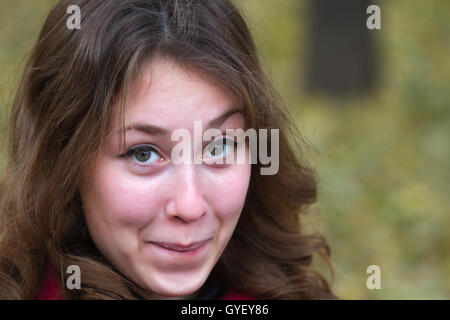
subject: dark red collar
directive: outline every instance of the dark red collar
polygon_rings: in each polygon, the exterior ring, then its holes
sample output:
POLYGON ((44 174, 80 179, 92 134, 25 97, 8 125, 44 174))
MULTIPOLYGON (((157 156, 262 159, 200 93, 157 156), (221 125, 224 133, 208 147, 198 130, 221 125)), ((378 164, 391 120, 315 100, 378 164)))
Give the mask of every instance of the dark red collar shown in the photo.
POLYGON ((44 273, 44 277, 39 287, 38 293, 35 298, 37 300, 64 300, 61 292, 57 274, 54 268, 51 263, 47 263, 44 273))

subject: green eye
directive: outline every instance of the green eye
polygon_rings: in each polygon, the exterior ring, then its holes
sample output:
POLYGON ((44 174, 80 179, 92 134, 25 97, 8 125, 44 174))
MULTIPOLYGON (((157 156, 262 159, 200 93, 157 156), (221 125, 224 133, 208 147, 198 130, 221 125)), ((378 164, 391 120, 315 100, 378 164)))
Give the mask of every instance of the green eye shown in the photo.
POLYGON ((237 142, 229 138, 224 138, 216 140, 209 144, 205 149, 205 156, 209 158, 222 157, 224 157, 228 151, 229 148, 232 148, 237 146, 237 142))
POLYGON ((150 146, 146 145, 141 145, 143 146, 138 146, 130 149, 126 152, 125 156, 137 162, 137 163, 146 165, 151 164, 159 160, 160 156, 157 150, 154 148, 150 146))

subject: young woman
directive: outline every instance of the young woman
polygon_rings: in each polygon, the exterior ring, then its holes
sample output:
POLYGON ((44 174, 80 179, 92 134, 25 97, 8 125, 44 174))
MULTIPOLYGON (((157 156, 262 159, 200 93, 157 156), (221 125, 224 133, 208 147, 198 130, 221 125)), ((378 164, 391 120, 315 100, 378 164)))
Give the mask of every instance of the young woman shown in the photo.
MULTIPOLYGON (((302 157, 301 139, 293 122, 263 74, 251 35, 236 7, 229 0, 125 0, 109 1, 87 0, 63 0, 58 3, 46 20, 28 62, 13 105, 10 127, 10 149, 0 191, 0 299, 155 299, 174 298, 207 299, 245 298, 270 299, 335 299, 327 281, 311 265, 313 254, 318 253, 329 263, 329 247, 321 235, 303 233, 299 217, 307 205, 316 200, 316 180, 314 172, 302 157), (228 150, 242 150, 250 160, 250 142, 238 143, 227 135, 227 130, 270 129, 279 129, 279 168, 276 174, 261 175, 262 162, 224 163, 215 160, 228 157, 228 150), (170 134, 179 128, 195 137, 196 123, 222 131, 223 136, 193 146, 191 154, 201 162, 175 163, 172 156, 177 143, 170 134), (67 7, 77 5, 81 13, 80 29, 67 28, 67 7), (77 289, 68 285, 74 265, 79 271, 80 285, 77 289)), ((190 148, 181 152, 191 157, 190 148)))

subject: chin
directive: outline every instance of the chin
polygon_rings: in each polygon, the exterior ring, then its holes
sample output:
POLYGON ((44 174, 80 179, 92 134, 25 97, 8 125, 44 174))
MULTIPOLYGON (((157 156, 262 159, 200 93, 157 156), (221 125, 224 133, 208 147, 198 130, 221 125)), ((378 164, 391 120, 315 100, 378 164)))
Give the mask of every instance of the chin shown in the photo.
POLYGON ((176 277, 170 278, 164 277, 163 279, 159 278, 156 283, 153 281, 152 285, 147 285, 148 290, 158 295, 165 297, 172 298, 181 297, 193 294, 199 290, 203 285, 206 281, 208 274, 204 275, 203 274, 198 276, 192 276, 176 277))

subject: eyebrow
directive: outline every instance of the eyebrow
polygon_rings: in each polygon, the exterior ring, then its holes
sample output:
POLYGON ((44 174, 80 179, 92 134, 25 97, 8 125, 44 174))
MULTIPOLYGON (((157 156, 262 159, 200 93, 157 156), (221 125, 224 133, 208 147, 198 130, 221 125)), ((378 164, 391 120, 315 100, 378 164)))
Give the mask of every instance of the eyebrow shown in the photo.
MULTIPOLYGON (((134 130, 143 132, 149 135, 167 135, 170 131, 155 125, 139 123, 135 123, 130 125, 126 127, 125 131, 134 130)), ((210 128, 217 127, 221 126, 228 118, 237 113, 242 113, 241 109, 235 108, 228 111, 214 119, 209 122, 206 128, 210 128)))

